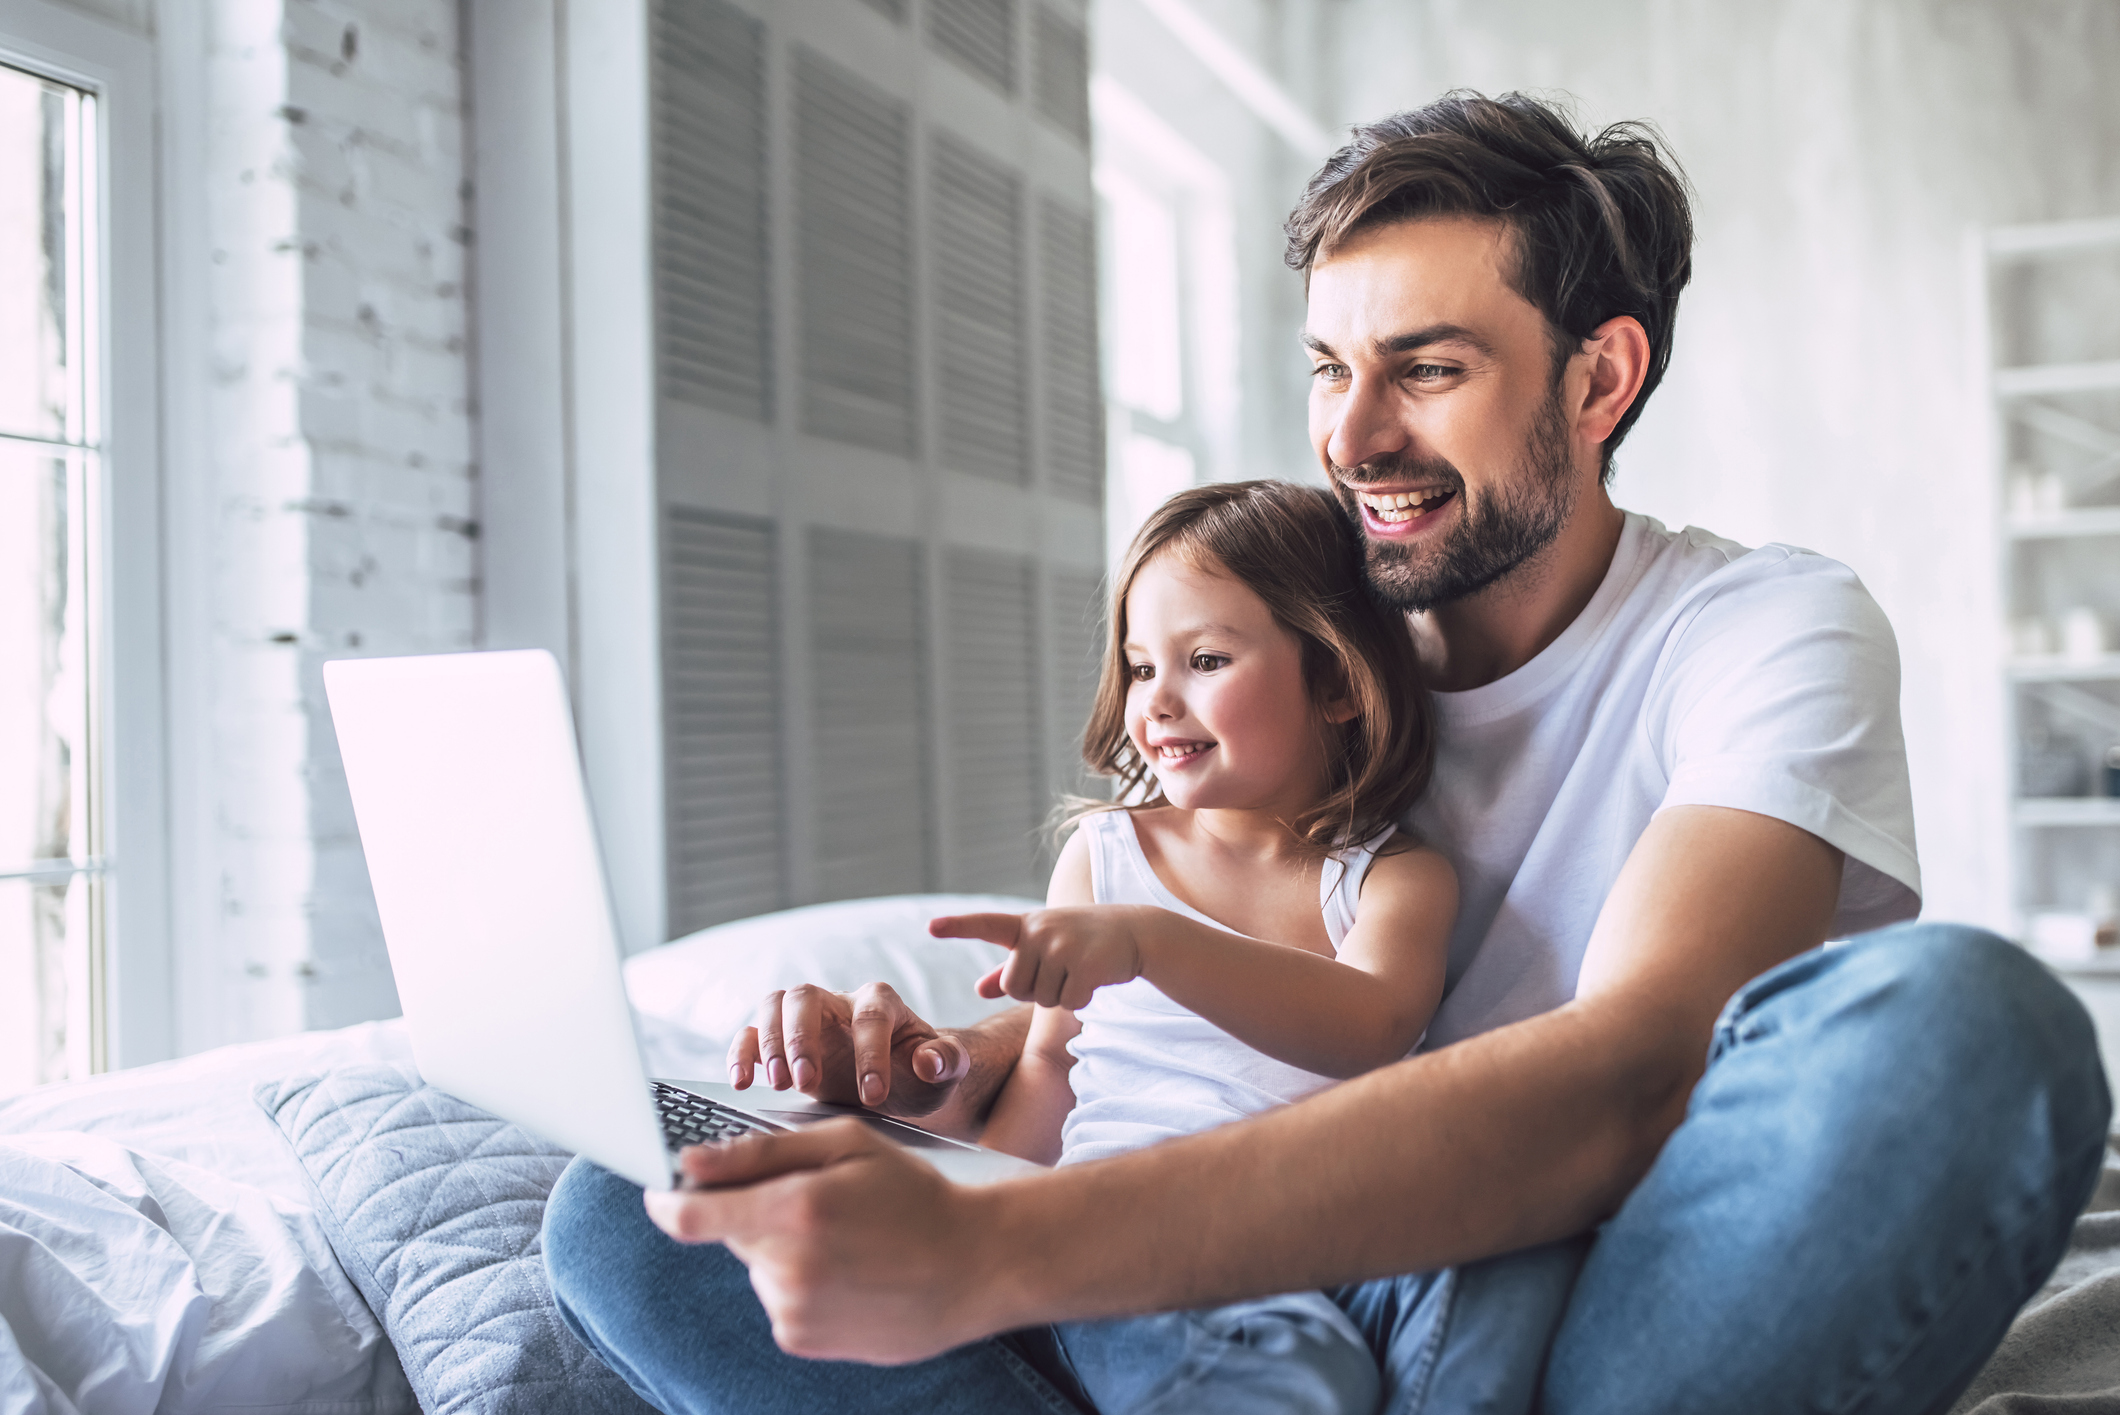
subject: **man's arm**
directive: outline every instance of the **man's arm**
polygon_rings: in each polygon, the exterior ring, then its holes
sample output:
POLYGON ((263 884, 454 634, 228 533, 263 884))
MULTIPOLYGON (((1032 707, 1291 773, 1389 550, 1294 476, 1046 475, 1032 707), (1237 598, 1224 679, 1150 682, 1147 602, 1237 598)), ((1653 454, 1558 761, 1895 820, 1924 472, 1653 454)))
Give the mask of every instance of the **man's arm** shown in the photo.
POLYGON ((1654 1160, 1703 1070, 1715 1016, 1743 982, 1824 940, 1837 900, 1842 858, 1836 849, 1784 821, 1720 807, 1683 807, 1658 814, 1631 853, 1592 933, 1576 1000, 1552 1012, 1359 1077, 1282 1111, 1135 1153, 980 1190, 956 1189, 847 1127, 686 1152, 686 1171, 696 1182, 749 1187, 647 1196, 652 1217, 675 1237, 724 1241, 748 1264, 782 1346, 803 1356, 905 1361, 1028 1323, 1191 1306, 1461 1263, 1579 1232, 1613 1211, 1654 1160))

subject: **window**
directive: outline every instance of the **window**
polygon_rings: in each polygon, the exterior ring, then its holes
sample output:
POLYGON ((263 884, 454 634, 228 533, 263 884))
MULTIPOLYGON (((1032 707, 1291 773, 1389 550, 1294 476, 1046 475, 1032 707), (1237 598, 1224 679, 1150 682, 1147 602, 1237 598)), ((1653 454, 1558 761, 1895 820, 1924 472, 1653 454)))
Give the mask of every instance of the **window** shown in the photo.
POLYGON ((95 502, 103 480, 98 392, 97 99, 88 92, 14 67, 0 66, 0 665, 0 890, 0 1094, 89 1072, 99 1066, 105 867, 102 862, 95 631, 98 533, 95 502))
POLYGON ((1126 88, 1101 75, 1092 90, 1099 135, 1095 173, 1103 241, 1107 413, 1112 455, 1106 522, 1109 559, 1115 564, 1144 518, 1174 492, 1235 474, 1237 295, 1230 190, 1222 170, 1126 88))
POLYGON ((148 38, 45 0, 11 0, 0 12, 0 1092, 171 1056, 174 1049, 164 694, 162 528, 153 48, 148 38))

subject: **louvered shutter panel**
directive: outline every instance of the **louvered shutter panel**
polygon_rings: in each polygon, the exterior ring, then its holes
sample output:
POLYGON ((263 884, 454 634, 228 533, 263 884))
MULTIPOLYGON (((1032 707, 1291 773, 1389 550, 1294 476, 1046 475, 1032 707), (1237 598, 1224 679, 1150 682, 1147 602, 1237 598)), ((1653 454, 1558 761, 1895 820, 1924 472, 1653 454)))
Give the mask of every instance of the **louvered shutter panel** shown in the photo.
POLYGON ((928 0, 926 10, 928 39, 933 47, 1009 95, 1016 91, 1016 0, 928 0))
POLYGON ((1101 508, 1104 494, 1104 429, 1097 346, 1094 229, 1090 216, 1048 196, 1040 199, 1040 251, 1044 352, 1046 460, 1050 491, 1071 500, 1101 508))
POLYGON ((1094 703, 1105 645, 1107 608, 1103 578, 1084 572, 1056 569, 1050 575, 1052 634, 1048 661, 1054 678, 1048 699, 1054 721, 1048 735, 1053 744, 1053 773, 1054 791, 1102 797, 1109 794, 1107 782, 1089 772, 1081 759, 1082 736, 1094 703))
POLYGON ((949 887, 971 890, 1043 894, 1036 864, 1037 833, 1046 809, 1041 763, 1033 745, 1039 740, 1032 565, 1025 557, 953 548, 945 558, 948 693, 947 700, 952 816, 949 887))
POLYGON ((1036 24, 1034 40, 1035 99, 1040 113, 1086 146, 1090 137, 1087 36, 1083 28, 1042 2, 1036 6, 1036 24))
POLYGON ((905 456, 915 454, 914 365, 910 208, 910 119, 906 106, 806 49, 796 59, 797 239, 800 282, 804 429, 813 434, 905 456))
POLYGON ((1028 484, 1020 182, 1014 173, 947 135, 937 134, 934 145, 932 205, 935 254, 931 284, 935 299, 941 412, 940 457, 946 467, 1014 485, 1028 484))
POLYGON ((1079 9, 1063 0, 650 0, 651 248, 659 402, 655 465, 663 513, 662 626, 668 916, 673 933, 799 903, 953 887, 1041 892, 1044 819, 1058 790, 1083 786, 1075 759, 1093 671, 1103 462, 1086 130, 1086 51, 1079 9), (954 498, 971 502, 964 517, 934 514, 954 498))
POLYGON ((771 336, 766 251, 763 25, 723 0, 666 0, 656 7, 653 44, 654 224, 658 365, 663 398, 724 410, 760 422, 771 422, 771 336))
POLYGON ((664 667, 669 920, 674 935, 786 905, 781 747, 774 538, 770 524, 674 507, 666 511, 664 549, 666 657, 664 667))
POLYGON ((824 900, 920 891, 930 886, 927 834, 926 669, 922 631, 921 549, 915 541, 812 527, 808 542, 812 656, 817 897, 824 900))

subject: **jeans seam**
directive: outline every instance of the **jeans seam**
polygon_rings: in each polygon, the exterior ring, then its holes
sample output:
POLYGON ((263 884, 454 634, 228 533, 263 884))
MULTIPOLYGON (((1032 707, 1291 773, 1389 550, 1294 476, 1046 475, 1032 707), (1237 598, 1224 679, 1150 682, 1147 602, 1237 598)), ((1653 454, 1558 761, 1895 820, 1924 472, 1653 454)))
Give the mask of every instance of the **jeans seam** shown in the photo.
POLYGON ((1054 1415, 1083 1415, 1078 1406, 1062 1395, 1026 1360, 997 1337, 988 1339, 988 1345, 1002 1356, 1006 1369, 1054 1415))
MULTIPOLYGON (((1981 1269, 1992 1254, 2007 1247, 2032 1227, 2042 1214, 2036 1195, 2025 1195, 2022 1218, 2006 1232, 1994 1232, 1978 1254, 1978 1260, 1962 1264, 1952 1278, 1958 1285, 1948 1302, 1938 1305, 1931 1317, 1910 1334, 1889 1364, 1872 1379, 1856 1387, 1853 1399, 1829 1408, 1841 1415, 1853 1415, 1879 1396, 1884 1386, 1898 1375, 1929 1329, 1935 1326, 1938 1318, 1954 1310, 1975 1293, 1969 1276, 1981 1269)), ((2106 1146, 2106 1137, 2101 1134, 2091 1152, 2101 1156, 2106 1146)))
POLYGON ((1438 1320, 1431 1324, 1417 1363, 1415 1378, 1408 1382, 1404 1394, 1387 1408, 1383 1415, 1415 1415, 1426 1407, 1440 1352, 1446 1338, 1457 1304, 1459 1273, 1452 1268, 1440 1280, 1448 1286, 1443 1296, 1444 1309, 1438 1320))

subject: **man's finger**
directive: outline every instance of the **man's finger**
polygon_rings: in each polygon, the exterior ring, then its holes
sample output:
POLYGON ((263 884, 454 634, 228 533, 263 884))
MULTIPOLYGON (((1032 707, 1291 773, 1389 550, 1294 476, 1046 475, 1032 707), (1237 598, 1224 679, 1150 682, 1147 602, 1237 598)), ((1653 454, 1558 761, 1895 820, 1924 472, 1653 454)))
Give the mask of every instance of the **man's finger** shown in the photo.
POLYGON ((779 989, 768 994, 760 1006, 757 1023, 761 1059, 767 1080, 776 1089, 786 1089, 790 1083, 782 1035, 782 1016, 785 993, 779 989))
POLYGON ((643 1203, 652 1222, 672 1237, 685 1244, 725 1241, 742 1257, 745 1241, 769 1241, 786 1214, 787 1187, 801 1183, 800 1175, 815 1172, 815 1167, 790 1174, 767 1176, 751 1184, 725 1187, 646 1190, 643 1203))
POLYGON ((796 1087, 804 1093, 813 1093, 822 1079, 821 1058, 823 1051, 821 1033, 826 1000, 824 991, 810 984, 788 990, 783 1002, 784 1039, 791 1076, 796 1087))
POLYGON ((911 1014, 894 990, 884 984, 870 984, 855 993, 851 1030, 855 1059, 857 1094, 862 1104, 871 1107, 881 1106, 890 1092, 892 1048, 896 1030, 911 1014))
POLYGON ((792 1172, 821 1168, 859 1154, 890 1147, 891 1143, 858 1119, 840 1118, 808 1125, 798 1130, 740 1136, 730 1141, 686 1147, 679 1155, 680 1171, 689 1182, 711 1186, 749 1185, 792 1172))
POLYGON ((740 1030, 732 1042, 728 1054, 727 1063, 731 1084, 739 1090, 747 1088, 754 1078, 754 1070, 760 1060, 758 1031, 755 1026, 747 1026, 740 1030))
POLYGON ((930 921, 929 933, 938 938, 970 938, 1013 947, 1019 937, 1024 915, 1005 913, 976 913, 963 915, 938 917, 930 921))
POLYGON ((971 1057, 969 1049, 955 1037, 939 1036, 921 1044, 912 1052, 911 1065, 916 1076, 931 1084, 953 1083, 969 1073, 971 1057))

